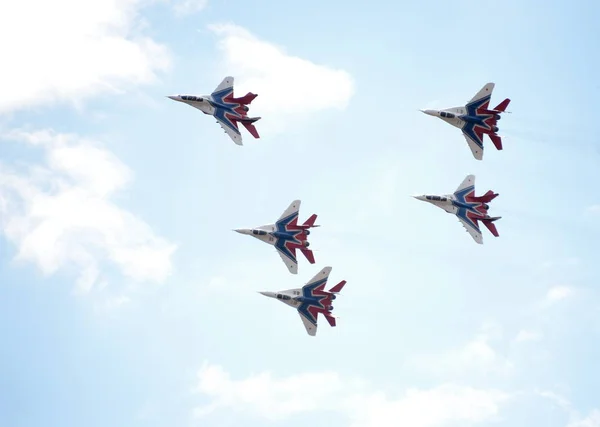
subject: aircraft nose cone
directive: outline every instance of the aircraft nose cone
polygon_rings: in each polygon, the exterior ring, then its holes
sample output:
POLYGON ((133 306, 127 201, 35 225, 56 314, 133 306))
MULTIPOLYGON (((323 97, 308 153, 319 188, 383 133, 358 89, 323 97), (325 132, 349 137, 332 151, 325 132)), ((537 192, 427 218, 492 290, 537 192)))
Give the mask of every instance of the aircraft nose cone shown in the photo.
POLYGON ((435 116, 437 115, 437 111, 435 110, 421 109, 420 111, 428 115, 435 116))
POLYGON ((260 291, 257 293, 261 293, 259 294, 269 297, 274 297, 275 295, 275 293, 274 292, 264 291, 260 291))
POLYGON ((416 195, 412 196, 412 197, 418 200, 424 201, 426 200, 425 196, 419 195, 416 195))
POLYGON ((177 95, 170 95, 166 97, 172 100, 178 101, 179 100, 179 96, 177 95))
POLYGON ((241 234, 250 234, 251 230, 247 229, 236 229, 232 230, 235 231, 241 234))

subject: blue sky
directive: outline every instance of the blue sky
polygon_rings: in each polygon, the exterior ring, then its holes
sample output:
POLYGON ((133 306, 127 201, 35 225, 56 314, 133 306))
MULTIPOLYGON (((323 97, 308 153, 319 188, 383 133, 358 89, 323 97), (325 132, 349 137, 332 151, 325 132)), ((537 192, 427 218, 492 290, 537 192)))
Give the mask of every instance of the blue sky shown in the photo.
POLYGON ((599 159, 595 114, 598 95, 596 46, 599 6, 594 2, 408 2, 330 2, 90 0, 86 2, 30 0, 0 7, 0 51, 4 52, 0 83, 0 333, 0 425, 9 427, 254 426, 323 424, 344 427, 530 426, 599 427, 600 298, 596 254, 600 230, 599 159), (505 150, 497 152, 487 138, 483 162, 474 161, 459 131, 417 110, 464 104, 488 81, 496 82, 492 103, 511 97, 510 112, 499 123, 505 150), (258 93, 249 114, 262 116, 259 141, 244 133, 244 147, 234 145, 215 122, 190 107, 168 100, 166 94, 211 92, 226 74, 236 76, 235 94, 258 93), (322 227, 310 235, 317 262, 313 267, 301 258, 298 276, 290 275, 271 248, 230 230, 273 222, 294 199, 302 199, 301 221, 316 212, 322 227), (293 311, 255 292, 300 287, 325 265, 332 265, 331 282, 349 281, 337 302, 338 328, 322 324, 316 337, 309 337, 293 311), (484 245, 475 244, 455 218, 408 196, 451 192, 470 173, 477 175, 476 192, 498 191, 489 213, 501 216, 498 239, 484 231, 484 245))

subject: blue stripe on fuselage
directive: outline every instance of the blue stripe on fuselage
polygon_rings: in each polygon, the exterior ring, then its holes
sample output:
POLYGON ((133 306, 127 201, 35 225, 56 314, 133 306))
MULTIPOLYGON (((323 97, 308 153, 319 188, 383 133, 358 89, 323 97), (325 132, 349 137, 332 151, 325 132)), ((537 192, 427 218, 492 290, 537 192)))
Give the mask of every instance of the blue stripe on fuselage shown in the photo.
POLYGON ((214 116, 223 122, 227 126, 232 130, 238 134, 241 134, 238 128, 227 118, 225 114, 228 113, 234 116, 241 118, 241 115, 233 110, 240 104, 234 103, 228 103, 222 99, 227 96, 233 92, 233 88, 231 87, 211 94, 212 100, 209 100, 209 102, 215 109, 214 116))
POLYGON ((271 233, 277 240, 275 244, 275 247, 286 256, 292 260, 297 263, 296 257, 289 251, 285 245, 286 242, 300 243, 300 241, 296 239, 296 235, 300 233, 302 230, 295 232, 291 232, 287 231, 286 226, 296 218, 298 217, 298 212, 296 212, 276 222, 277 232, 271 233))
POLYGON ((462 129, 462 131, 466 134, 483 150, 483 142, 474 131, 476 125, 489 130, 490 128, 485 122, 491 115, 487 114, 481 115, 477 114, 477 109, 482 106, 485 102, 489 102, 491 95, 485 97, 466 105, 467 114, 458 117, 465 123, 462 129))
POLYGON ((313 290, 318 287, 326 283, 329 278, 325 278, 314 282, 308 285, 305 285, 302 289, 303 295, 303 299, 302 304, 298 307, 298 311, 302 313, 309 321, 315 325, 317 324, 317 319, 312 315, 308 309, 309 307, 313 306, 321 309, 325 308, 321 301, 326 298, 326 295, 322 296, 313 296, 313 290))

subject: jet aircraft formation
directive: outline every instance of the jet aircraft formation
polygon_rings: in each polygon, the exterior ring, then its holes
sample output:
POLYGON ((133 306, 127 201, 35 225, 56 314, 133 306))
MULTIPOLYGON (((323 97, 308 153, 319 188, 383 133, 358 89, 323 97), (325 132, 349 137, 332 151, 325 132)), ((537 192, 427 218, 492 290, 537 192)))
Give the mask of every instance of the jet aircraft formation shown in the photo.
MULTIPOLYGON (((483 137, 487 134, 498 151, 503 149, 497 124, 511 100, 507 98, 491 110, 489 106, 495 83, 487 83, 466 105, 439 110, 419 110, 427 114, 439 118, 461 130, 475 159, 483 160, 483 137)), ((311 265, 316 262, 308 240, 311 228, 316 228, 317 214, 312 214, 303 224, 298 224, 301 200, 294 200, 275 223, 256 227, 235 229, 237 233, 249 235, 274 247, 291 274, 298 274, 297 249, 301 252, 311 265)), ((250 92, 239 98, 234 97, 234 78, 228 75, 210 95, 170 95, 170 99, 188 104, 208 115, 212 115, 228 136, 238 145, 244 145, 238 123, 242 124, 255 139, 260 137, 254 124, 261 117, 248 117, 249 105, 258 95, 250 92)), ((499 195, 491 190, 480 196, 475 196, 475 175, 468 175, 453 193, 444 195, 421 195, 412 197, 428 202, 456 216, 476 243, 483 244, 479 221, 495 236, 500 236, 494 222, 501 218, 488 215, 489 203, 499 195)), ((297 310, 308 334, 315 337, 317 330, 317 317, 320 312, 332 327, 336 326, 336 317, 332 313, 332 303, 347 282, 342 280, 326 292, 325 288, 332 268, 328 266, 323 269, 301 288, 276 291, 260 291, 262 295, 276 299, 297 310)))

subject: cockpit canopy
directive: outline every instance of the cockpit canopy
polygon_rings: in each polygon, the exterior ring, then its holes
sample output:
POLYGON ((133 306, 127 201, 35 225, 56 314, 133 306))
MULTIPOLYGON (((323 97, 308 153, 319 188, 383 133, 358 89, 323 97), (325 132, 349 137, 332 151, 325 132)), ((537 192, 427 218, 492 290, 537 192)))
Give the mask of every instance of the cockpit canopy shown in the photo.
POLYGON ((202 99, 204 98, 190 95, 184 95, 180 97, 182 98, 180 99, 188 101, 202 102, 204 100, 202 99))
POLYGON ((451 113, 442 111, 441 113, 440 111, 440 116, 446 118, 455 118, 455 115, 451 113))
POLYGON ((448 200, 447 199, 446 197, 434 196, 426 196, 427 201, 428 200, 435 201, 440 201, 444 202, 448 200))
POLYGON ((260 235, 262 236, 267 235, 267 232, 263 230, 254 230, 256 229, 252 230, 252 234, 256 235, 260 235))
POLYGON ((277 294, 276 297, 277 299, 286 300, 290 300, 291 298, 290 296, 281 294, 277 294))

